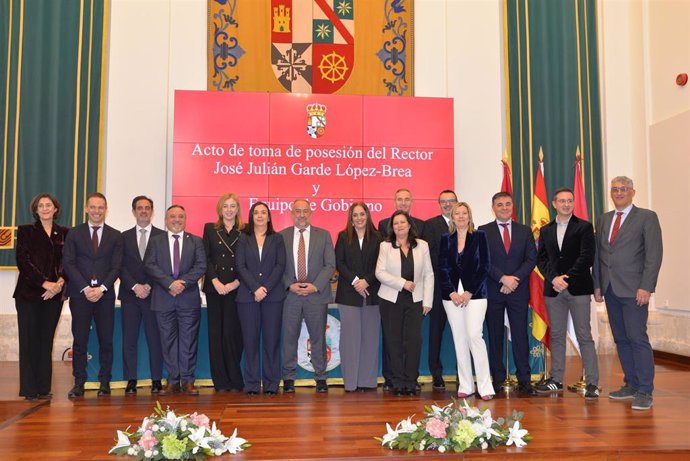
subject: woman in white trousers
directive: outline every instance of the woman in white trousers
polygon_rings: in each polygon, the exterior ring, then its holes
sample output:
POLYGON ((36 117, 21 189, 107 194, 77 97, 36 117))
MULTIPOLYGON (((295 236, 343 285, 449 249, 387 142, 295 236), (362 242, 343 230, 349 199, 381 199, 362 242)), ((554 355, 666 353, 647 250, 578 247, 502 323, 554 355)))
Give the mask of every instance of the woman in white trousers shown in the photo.
POLYGON ((491 400, 495 394, 491 380, 487 350, 483 337, 483 327, 487 306, 487 293, 486 282, 490 266, 490 260, 487 237, 483 231, 474 229, 470 205, 464 202, 458 202, 452 209, 449 233, 442 237, 439 253, 440 284, 443 303, 453 336, 458 368, 458 398, 467 398, 473 395, 475 391, 472 367, 473 359, 478 391, 483 400, 491 400))

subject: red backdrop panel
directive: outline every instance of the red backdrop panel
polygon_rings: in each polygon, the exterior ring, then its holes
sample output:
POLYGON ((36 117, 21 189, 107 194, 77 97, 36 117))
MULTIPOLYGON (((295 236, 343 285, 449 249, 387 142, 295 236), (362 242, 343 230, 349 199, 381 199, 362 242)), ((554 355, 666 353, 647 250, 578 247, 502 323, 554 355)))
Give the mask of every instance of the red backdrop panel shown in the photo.
POLYGON ((246 221, 249 206, 259 200, 268 202, 277 231, 291 225, 290 207, 295 198, 308 198, 314 210, 312 224, 329 229, 334 237, 345 225, 347 210, 352 202, 362 200, 369 204, 375 224, 394 211, 393 194, 399 188, 411 189, 414 200, 412 215, 424 219, 438 214, 437 196, 440 191, 454 186, 453 100, 444 98, 401 98, 364 96, 202 92, 198 91, 176 91, 173 159, 173 202, 183 204, 188 211, 188 230, 200 235, 204 222, 216 221, 215 206, 218 196, 231 190, 241 198, 242 218, 246 221))

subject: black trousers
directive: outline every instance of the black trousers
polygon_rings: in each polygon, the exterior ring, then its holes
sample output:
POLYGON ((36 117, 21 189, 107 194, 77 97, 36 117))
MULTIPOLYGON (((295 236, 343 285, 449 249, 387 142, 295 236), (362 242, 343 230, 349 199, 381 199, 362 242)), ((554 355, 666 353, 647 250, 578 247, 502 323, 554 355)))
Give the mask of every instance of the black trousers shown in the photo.
POLYGON ((123 351, 123 372, 125 380, 137 380, 138 356, 138 344, 140 328, 143 322, 148 349, 150 371, 152 380, 162 380, 163 357, 160 334, 155 312, 151 311, 150 295, 146 300, 138 298, 122 301, 120 310, 121 316, 123 351))
POLYGON ((511 332, 512 349, 513 357, 516 368, 516 376, 520 384, 529 384, 531 376, 529 361, 528 318, 528 301, 515 299, 507 295, 503 301, 489 300, 487 306, 486 320, 489 334, 489 361, 492 378, 495 382, 503 382, 507 374, 505 365, 504 324, 504 313, 507 311, 511 332))
POLYGON ((39 394, 46 395, 51 392, 52 368, 52 352, 54 336, 61 312, 63 303, 61 298, 44 301, 31 301, 16 299, 15 304, 17 312, 19 351, 20 388, 19 396, 35 396, 39 394))
POLYGON ((401 292, 395 304, 380 298, 380 309, 386 347, 388 351, 390 368, 394 388, 403 388, 414 389, 418 377, 421 352, 423 311, 421 301, 416 303, 412 301, 411 297, 401 292))
POLYGON ((75 384, 84 384, 87 379, 87 368, 88 342, 92 318, 95 322, 99 348, 98 352, 100 365, 98 376, 99 382, 110 382, 112 375, 114 318, 114 310, 115 296, 109 291, 98 301, 94 303, 87 300, 83 295, 70 298, 70 309, 72 314, 73 360, 72 365, 75 384))
POLYGON ((242 331, 234 294, 222 296, 215 294, 206 294, 208 326, 209 357, 211 374, 215 389, 220 390, 243 390, 244 384, 240 365, 243 349, 242 331))
POLYGON ((436 282, 434 290, 433 307, 429 314, 429 329, 428 362, 430 374, 434 380, 440 380, 443 375, 443 365, 440 357, 443 334, 447 323, 447 315, 442 303, 441 291, 439 286, 436 282))

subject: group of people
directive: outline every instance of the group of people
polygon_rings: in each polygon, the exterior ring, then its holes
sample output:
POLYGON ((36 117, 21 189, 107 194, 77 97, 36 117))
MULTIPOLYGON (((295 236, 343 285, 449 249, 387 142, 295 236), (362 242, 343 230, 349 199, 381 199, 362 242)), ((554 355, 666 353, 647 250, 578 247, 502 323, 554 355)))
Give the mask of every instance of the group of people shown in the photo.
POLYGON ((559 188, 552 198, 557 217, 541 229, 541 239, 536 245, 531 229, 512 220, 513 198, 503 191, 491 197, 495 221, 476 227, 469 204, 459 201, 452 189, 440 192, 438 202, 441 214, 426 221, 411 216, 412 194, 407 188, 395 192, 395 212, 375 227, 366 203, 353 202, 334 248, 329 231, 311 225, 312 208, 307 200, 294 200, 291 211, 294 225, 276 233, 267 203, 254 202, 244 223, 238 196, 229 192, 217 200, 217 221, 204 226, 203 239, 186 232, 186 210, 173 204, 165 212, 165 231, 152 226, 153 200, 141 195, 131 201, 136 226, 122 233, 105 224, 107 200, 100 192, 88 195, 86 205, 87 222, 69 230, 55 222, 60 212, 59 200, 47 193, 39 194, 29 205, 36 223, 19 226, 17 241, 18 284, 15 293, 19 327, 20 395, 30 400, 51 397, 51 349, 63 299, 69 297, 72 316, 74 385, 68 397, 82 397, 86 380, 87 346, 91 322, 95 321, 100 363, 98 395, 110 395, 116 279, 120 279, 125 394, 137 393, 137 342, 142 322, 148 344, 153 393, 198 395, 195 380, 201 301, 198 284, 202 276, 208 315, 208 335, 211 375, 216 392, 276 395, 281 379, 284 393, 295 392, 298 342, 303 320, 308 331, 316 392, 328 392, 326 331, 328 304, 333 302, 330 283, 334 270, 339 274, 335 300, 339 310, 341 369, 346 393, 377 388, 379 335, 382 330, 384 389, 401 396, 417 393, 424 316, 429 315, 429 367, 434 391, 446 390, 440 352, 446 322, 451 328, 457 360, 457 395, 463 399, 476 394, 489 401, 504 383, 507 373, 503 357, 505 312, 510 320, 513 355, 520 394, 562 392, 567 318, 571 313, 582 354, 587 382, 585 399, 599 397, 597 359, 590 328, 590 296, 605 302, 625 377, 624 387, 608 395, 614 399, 631 399, 636 410, 652 407, 654 364, 646 329, 649 298, 655 287, 662 256, 661 230, 655 213, 631 205, 635 193, 631 179, 617 176, 611 183, 611 196, 616 209, 599 218, 596 237, 591 224, 573 215, 573 191, 559 188), (536 265, 546 281, 544 292, 551 328, 552 363, 549 378, 532 387, 528 343, 529 277, 536 265), (489 331, 488 349, 482 335, 485 320, 489 331), (166 386, 162 385, 163 362, 167 370, 166 386))

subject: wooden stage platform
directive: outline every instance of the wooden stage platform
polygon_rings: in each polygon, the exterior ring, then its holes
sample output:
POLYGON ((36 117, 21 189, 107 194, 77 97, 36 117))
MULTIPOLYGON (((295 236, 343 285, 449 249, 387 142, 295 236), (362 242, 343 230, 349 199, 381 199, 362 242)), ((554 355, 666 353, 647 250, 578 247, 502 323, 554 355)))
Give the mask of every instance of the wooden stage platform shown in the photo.
MULTIPOLYGON (((589 460, 690 460, 690 432, 687 425, 690 412, 690 371, 686 366, 658 363, 653 408, 645 413, 631 410, 630 401, 618 402, 607 399, 607 393, 621 384, 622 376, 616 356, 600 356, 602 396, 598 401, 586 402, 581 396, 566 391, 563 396, 518 397, 502 395, 490 402, 478 402, 480 407, 489 407, 495 417, 509 414, 515 408, 525 413, 524 424, 535 439, 524 448, 506 447, 493 451, 471 451, 458 455, 431 452, 409 454, 384 448, 372 438, 384 434, 386 422, 395 423, 411 414, 422 415, 424 404, 448 402, 450 393, 433 392, 427 383, 417 397, 396 397, 382 391, 362 393, 345 393, 341 387, 331 387, 329 394, 315 394, 314 388, 298 388, 296 394, 271 397, 249 397, 243 394, 214 394, 213 389, 203 389, 199 397, 176 396, 160 398, 161 403, 183 413, 197 411, 206 413, 228 436, 236 426, 242 436, 254 445, 240 455, 227 455, 221 459, 248 460, 286 459, 305 460, 343 459, 356 460, 400 459, 471 459, 482 457, 493 459, 515 458, 534 460, 574 459, 589 460)), ((151 412, 157 398, 150 396, 147 388, 141 388, 135 397, 123 396, 123 390, 115 390, 110 398, 98 398, 92 390, 85 398, 72 402, 65 397, 71 385, 70 363, 55 363, 54 398, 51 402, 27 402, 17 397, 17 363, 4 362, 0 366, 0 460, 109 460, 124 459, 106 454, 116 438, 115 430, 136 426, 151 412)), ((580 363, 579 358, 569 358, 567 383, 576 380, 580 363)))

